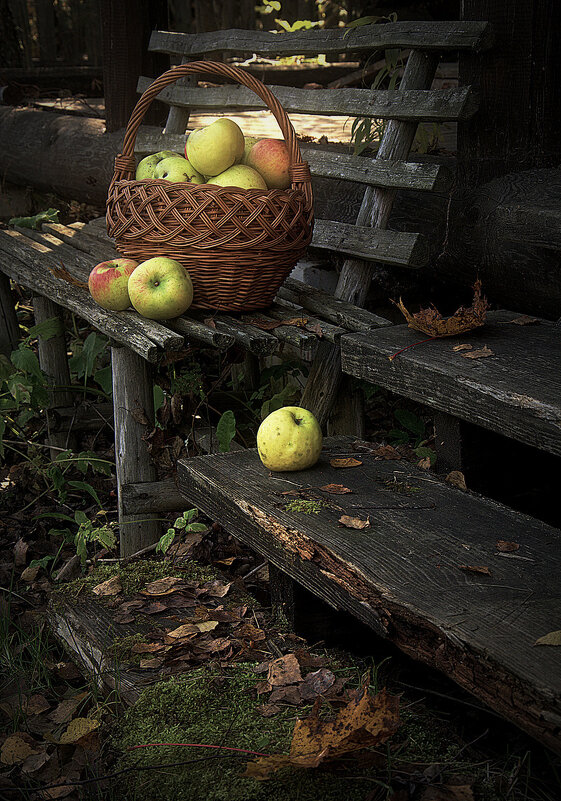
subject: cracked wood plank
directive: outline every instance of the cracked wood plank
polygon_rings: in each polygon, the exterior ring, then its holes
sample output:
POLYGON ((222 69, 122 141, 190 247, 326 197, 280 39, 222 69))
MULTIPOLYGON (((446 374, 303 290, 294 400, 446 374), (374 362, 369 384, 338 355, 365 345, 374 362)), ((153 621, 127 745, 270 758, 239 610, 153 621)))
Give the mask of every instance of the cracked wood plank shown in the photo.
POLYGON ((331 467, 328 460, 339 450, 349 455, 353 449, 346 438, 327 445, 317 465, 309 471, 271 475, 260 463, 255 450, 195 458, 179 462, 179 487, 186 499, 312 592, 336 608, 346 610, 413 657, 441 670, 497 711, 559 753, 561 749, 556 723, 561 715, 561 654, 557 648, 532 648, 537 636, 550 630, 557 611, 559 593, 556 576, 561 568, 561 532, 491 501, 457 489, 406 462, 378 461, 373 454, 357 451, 361 466, 343 470, 331 467), (304 497, 321 498, 327 504, 316 514, 297 513, 285 505, 294 498, 281 493, 299 488, 313 487, 304 497), (503 539, 520 543, 522 560, 500 558, 495 547, 498 531, 503 539), (365 530, 344 529, 338 522, 342 513, 371 521, 365 530), (343 483, 353 491, 343 496, 323 493, 317 488, 330 483, 343 483), (460 569, 462 565, 488 565, 490 577, 460 569))

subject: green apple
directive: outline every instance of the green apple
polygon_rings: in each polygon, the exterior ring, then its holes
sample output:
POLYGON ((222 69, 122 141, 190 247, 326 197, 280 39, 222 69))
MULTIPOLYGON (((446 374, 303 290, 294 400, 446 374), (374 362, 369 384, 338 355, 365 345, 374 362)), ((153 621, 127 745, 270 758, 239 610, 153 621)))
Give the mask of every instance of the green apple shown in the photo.
POLYGON ((91 296, 101 307, 108 310, 119 311, 127 309, 131 304, 128 289, 128 282, 130 276, 138 266, 138 262, 125 258, 118 258, 97 264, 91 271, 88 280, 88 285, 91 296))
POLYGON ((139 264, 129 280, 128 289, 131 303, 138 313, 144 317, 155 320, 174 318, 184 313, 191 305, 193 298, 193 286, 190 276, 182 264, 175 260, 167 257, 155 257, 139 264))
POLYGON ((154 179, 164 179, 171 182, 187 182, 197 184, 201 184, 205 182, 203 176, 195 169, 191 163, 181 156, 175 155, 176 156, 166 158, 160 161, 156 166, 154 174, 154 179))
POLYGON ((175 152, 165 150, 145 157, 138 164, 136 172, 136 180, 153 179, 155 169, 158 163, 164 159, 170 157, 177 157, 180 155, 175 152))
POLYGON ((266 182, 257 171, 250 167, 239 164, 229 168, 219 175, 209 178, 208 184, 223 186, 232 186, 246 189, 255 188, 267 190, 266 182))
POLYGON ((263 420, 257 432, 257 445, 259 457, 266 468, 276 472, 303 470, 313 466, 318 460, 322 449, 322 434, 320 426, 313 414, 309 411, 300 407, 287 406, 274 411, 263 420))
POLYGON ((255 144, 259 141, 257 137, 244 136, 244 152, 241 159, 241 164, 247 164, 247 159, 249 152, 253 146, 255 144))
POLYGON ((245 146, 243 133, 235 122, 227 118, 220 118, 209 125, 191 132, 187 139, 186 146, 186 156, 197 171, 204 175, 216 176, 220 174, 240 160, 243 155, 245 146))

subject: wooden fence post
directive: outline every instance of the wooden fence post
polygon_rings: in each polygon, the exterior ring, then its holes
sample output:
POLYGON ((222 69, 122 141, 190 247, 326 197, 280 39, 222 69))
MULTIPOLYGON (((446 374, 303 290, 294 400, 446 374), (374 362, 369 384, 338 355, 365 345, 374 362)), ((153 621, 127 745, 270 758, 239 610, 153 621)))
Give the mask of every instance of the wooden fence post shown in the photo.
POLYGON ((124 514, 121 486, 139 482, 152 482, 156 480, 156 470, 150 459, 146 442, 141 438, 153 428, 154 414, 153 385, 148 363, 143 358, 127 348, 113 345, 111 349, 115 437, 115 452, 118 498, 120 541, 120 557, 125 557, 156 542, 160 538, 161 526, 155 514, 124 514))

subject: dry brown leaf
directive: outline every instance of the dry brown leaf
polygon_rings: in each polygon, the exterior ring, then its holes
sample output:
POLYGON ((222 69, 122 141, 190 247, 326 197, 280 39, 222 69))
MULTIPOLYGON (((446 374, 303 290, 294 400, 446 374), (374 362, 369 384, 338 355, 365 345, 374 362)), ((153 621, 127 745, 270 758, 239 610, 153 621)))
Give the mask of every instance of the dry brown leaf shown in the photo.
POLYGON ((42 768, 49 761, 50 757, 46 750, 41 751, 31 755, 25 760, 21 766, 21 770, 28 775, 36 772, 42 768))
POLYGON ((348 494, 353 492, 353 490, 344 486, 340 484, 328 484, 318 488, 322 491, 327 492, 331 494, 348 494))
POLYGON ((52 722, 58 725, 70 721, 84 700, 89 694, 88 692, 82 692, 71 698, 61 701, 54 710, 50 713, 49 718, 52 722))
POLYGON ((324 332, 319 322, 315 323, 310 323, 305 326, 306 330, 317 335, 320 339, 324 337, 324 332))
POLYGON ((370 520, 368 517, 366 520, 351 516, 347 515, 343 515, 339 518, 338 522, 344 526, 348 528, 356 529, 361 530, 366 528, 370 526, 370 520))
POLYGON ((208 620, 195 624, 199 632, 206 632, 210 631, 214 629, 218 626, 218 621, 214 620, 208 620))
POLYGON ((162 666, 163 662, 162 658, 157 657, 155 658, 143 660, 140 660, 139 667, 142 669, 156 669, 162 666))
POLYGON ((38 694, 34 694, 27 699, 22 705, 22 710, 27 716, 41 714, 51 708, 50 702, 46 699, 44 695, 38 694))
POLYGON ((308 318, 298 317, 293 318, 289 318, 277 320, 271 320, 260 318, 254 318, 247 320, 247 323, 262 330, 273 330, 278 327, 283 326, 292 326, 304 328, 308 322, 308 318))
POLYGON ((347 457, 343 458, 337 457, 330 460, 330 465, 335 468, 347 468, 356 467, 362 465, 362 461, 353 457, 347 457))
POLYGON ((175 629, 167 632, 167 636, 174 638, 180 638, 188 636, 194 634, 200 633, 198 626, 192 623, 188 623, 182 625, 175 629))
POLYGON ((299 705, 302 701, 300 690, 298 685, 291 684, 282 686, 274 687, 269 698, 269 703, 286 703, 294 705, 299 705))
POLYGON ((323 667, 315 671, 308 673, 299 688, 302 699, 307 701, 315 699, 317 696, 325 694, 335 683, 335 676, 332 671, 323 667))
POLYGON ((375 454, 376 458, 380 458, 386 460, 400 460, 402 457, 400 453, 393 446, 389 445, 380 445, 373 450, 374 455, 375 454))
POLYGON ((431 461, 430 457, 427 456, 419 461, 417 465, 420 469, 429 470, 431 466, 431 461))
POLYGON ((154 653, 158 652, 162 650, 166 647, 163 643, 141 643, 143 642, 134 644, 131 649, 131 653, 137 654, 142 653, 154 653))
POLYGON ((468 308, 460 306, 452 316, 444 318, 436 308, 421 309, 418 313, 412 314, 408 311, 401 300, 396 304, 406 318, 409 327, 420 331, 431 337, 443 337, 457 335, 484 325, 486 317, 486 312, 489 306, 486 298, 481 296, 481 283, 478 279, 473 286, 474 294, 472 306, 468 308))
POLYGON ((302 677, 298 660, 294 653, 291 653, 274 660, 270 663, 267 679, 269 684, 275 686, 293 684, 298 683, 302 681, 302 677))
POLYGON ((460 344, 456 345, 453 347, 453 351, 457 352, 461 351, 470 350, 472 349, 472 345, 467 343, 463 343, 465 344, 460 344))
POLYGON ((492 575, 490 570, 487 566, 471 565, 458 565, 459 569, 466 571, 486 575, 492 575))
POLYGON ((22 732, 17 732, 6 739, 2 745, 0 752, 0 762, 6 765, 13 765, 22 763, 30 756, 38 753, 38 749, 32 744, 33 740, 29 736, 22 732))
POLYGON ((39 572, 40 568, 39 566, 31 566, 24 569, 21 574, 21 579, 26 582, 30 584, 35 581, 39 572))
POLYGON ((114 576, 109 579, 99 584, 92 589, 93 593, 101 597, 119 595, 122 591, 122 585, 119 576, 114 576))
POLYGON ((469 351, 461 354, 463 358, 473 359, 477 359, 484 358, 494 355, 494 352, 485 345, 483 348, 469 351))
POLYGON ((268 718, 273 716, 277 714, 281 711, 281 707, 277 705, 268 703, 267 704, 263 704, 256 707, 256 711, 264 717, 268 718))
POLYGON ((14 557, 14 565, 17 567, 21 567, 25 566, 26 562, 26 558, 28 547, 28 543, 23 540, 23 538, 19 538, 16 542, 13 549, 14 557))
POLYGON ((520 326, 531 325, 539 323, 538 318, 533 317, 526 315, 522 315, 510 321, 510 323, 520 326))
POLYGON ((100 721, 93 718, 78 717, 70 722, 66 730, 60 737, 59 744, 77 744, 83 738, 87 736, 97 729, 100 725, 100 721))
POLYGON ((561 630, 556 630, 548 633, 539 638, 535 641, 534 646, 561 646, 561 630))
POLYGON ((183 580, 177 577, 164 577, 147 584, 145 589, 142 593, 143 595, 152 596, 161 596, 169 594, 175 591, 175 586, 183 580))
POLYGON ((460 471, 454 470, 447 474, 445 480, 450 484, 462 490, 467 490, 467 486, 465 480, 464 474, 460 471))
POLYGON ((497 551, 509 553, 510 552, 517 551, 520 547, 519 543, 510 542, 502 540, 498 540, 496 544, 497 551))
POLYGON ((75 278, 66 268, 61 262, 60 267, 55 267, 47 266, 47 268, 51 274, 55 277, 65 281, 70 284, 79 288, 88 289, 88 283, 75 278))

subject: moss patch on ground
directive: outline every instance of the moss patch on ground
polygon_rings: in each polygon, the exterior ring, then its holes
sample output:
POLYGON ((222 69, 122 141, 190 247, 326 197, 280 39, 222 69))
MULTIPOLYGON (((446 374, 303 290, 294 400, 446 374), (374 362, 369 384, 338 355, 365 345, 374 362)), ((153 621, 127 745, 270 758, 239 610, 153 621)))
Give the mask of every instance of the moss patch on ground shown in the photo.
POLYGON ((129 801, 170 801, 194 801, 199 798, 209 801, 283 801, 294 799, 301 801, 333 800, 362 801, 372 786, 373 775, 355 768, 348 772, 332 772, 325 769, 309 770, 284 769, 262 783, 243 776, 246 762, 253 757, 229 752, 218 753, 210 749, 166 746, 126 751, 132 746, 147 743, 192 743, 228 746, 272 754, 288 753, 296 717, 305 716, 309 709, 287 707, 273 718, 265 718, 259 713, 255 690, 257 677, 251 664, 244 663, 223 668, 207 666, 159 683, 146 690, 115 727, 112 734, 112 746, 119 754, 117 769, 136 764, 155 767, 149 770, 134 771, 124 777, 119 785, 120 797, 129 801), (185 765, 158 769, 158 767, 184 761, 192 761, 185 765))

